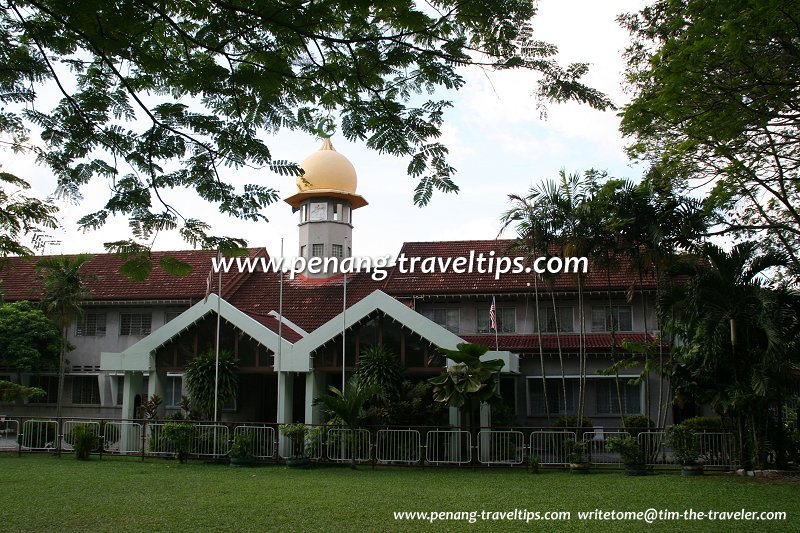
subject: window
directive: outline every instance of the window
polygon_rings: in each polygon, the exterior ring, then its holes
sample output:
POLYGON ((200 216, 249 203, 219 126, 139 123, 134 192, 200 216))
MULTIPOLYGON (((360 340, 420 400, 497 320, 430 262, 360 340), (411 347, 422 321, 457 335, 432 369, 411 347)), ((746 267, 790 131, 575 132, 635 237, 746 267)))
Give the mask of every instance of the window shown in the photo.
POLYGON ((542 309, 539 314, 540 328, 542 332, 574 332, 573 317, 573 307, 557 307, 557 315, 552 307, 542 309), (556 315, 558 318, 556 321, 556 315))
POLYGON ((308 220, 308 204, 303 204, 301 207, 301 223, 303 222, 307 222, 308 220))
POLYGON ((324 255, 324 244, 312 244, 312 254, 311 252, 312 257, 323 257, 324 255))
POLYGON ((577 393, 579 388, 578 379, 566 379, 563 383, 561 378, 550 378, 546 379, 547 398, 547 406, 545 403, 545 398, 543 392, 543 385, 541 377, 528 377, 528 387, 529 409, 529 416, 546 415, 548 406, 551 414, 564 415, 568 413, 574 413, 577 400, 577 393), (566 389, 566 407, 565 404, 565 387, 566 389))
MULTIPOLYGON (((498 333, 514 333, 516 330, 516 309, 511 306, 506 308, 496 308, 497 329, 498 333)), ((489 333, 495 331, 491 329, 489 304, 484 308, 477 309, 477 333, 489 333)))
MULTIPOLYGON (((617 390, 617 386, 614 379, 599 379, 595 381, 596 401, 596 410, 597 414, 619 414, 620 400, 617 390)), ((624 410, 624 414, 637 414, 642 412, 641 405, 641 385, 633 385, 629 384, 627 379, 619 379, 619 392, 624 410)))
POLYGON ((120 318, 120 336, 133 335, 140 336, 149 335, 151 331, 151 313, 121 313, 120 318))
POLYGON ((341 245, 333 244, 332 247, 332 257, 341 258, 342 258, 343 254, 343 246, 341 245))
POLYGON ((174 407, 179 406, 182 394, 182 376, 168 376, 167 379, 165 395, 165 405, 168 407, 174 407))
POLYGON ((342 204, 333 204, 333 220, 335 221, 339 221, 341 220, 342 210, 342 204))
POLYGON ((430 308, 422 311, 422 315, 443 327, 457 334, 459 330, 459 308, 430 308))
POLYGON ((30 403, 41 403, 54 404, 57 402, 58 392, 58 376, 49 376, 31 375, 29 382, 29 386, 43 389, 46 393, 44 397, 32 399, 29 400, 30 403))
POLYGON ((87 312, 79 319, 76 332, 76 336, 105 336, 106 332, 106 313, 98 312, 87 312))
POLYGON ((343 209, 343 215, 342 220, 345 222, 350 223, 350 207, 344 204, 343 209))
POLYGON ((300 257, 305 257, 306 255, 306 245, 302 245, 300 248, 300 257))
POLYGON ((592 307, 592 332, 605 331, 612 331, 612 324, 615 331, 632 331, 632 315, 631 306, 614 306, 610 307, 607 306, 603 307, 592 307))
POLYGON ((166 311, 165 314, 165 324, 176 318, 181 314, 182 314, 182 311, 166 311))
POLYGON ((71 378, 72 384, 72 403, 83 405, 99 405, 100 401, 99 386, 97 376, 74 376, 71 378))

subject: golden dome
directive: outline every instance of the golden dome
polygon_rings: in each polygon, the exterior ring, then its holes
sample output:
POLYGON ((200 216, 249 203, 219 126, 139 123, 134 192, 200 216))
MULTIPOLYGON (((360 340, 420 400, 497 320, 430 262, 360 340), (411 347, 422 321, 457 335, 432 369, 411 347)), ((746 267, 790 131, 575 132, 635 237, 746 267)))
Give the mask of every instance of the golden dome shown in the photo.
POLYGON ((311 197, 331 197, 343 199, 351 203, 351 208, 355 209, 367 205, 366 200, 356 193, 357 181, 357 176, 355 168, 347 158, 335 150, 329 138, 325 138, 322 147, 302 161, 300 165, 304 172, 303 176, 298 176, 296 182, 298 193, 284 200, 295 208, 299 208, 300 203, 304 200, 311 197))
POLYGON ((356 170, 349 160, 335 150, 329 138, 325 138, 321 148, 306 158, 299 166, 304 170, 304 176, 298 176, 296 181, 299 192, 318 190, 340 191, 352 194, 356 192, 357 180, 356 170))

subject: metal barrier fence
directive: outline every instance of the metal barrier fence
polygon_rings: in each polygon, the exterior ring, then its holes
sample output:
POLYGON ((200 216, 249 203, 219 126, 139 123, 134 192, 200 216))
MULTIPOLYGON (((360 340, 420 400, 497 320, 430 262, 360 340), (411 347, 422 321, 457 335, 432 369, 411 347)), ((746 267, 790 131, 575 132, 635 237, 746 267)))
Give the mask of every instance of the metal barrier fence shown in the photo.
POLYGON ((617 465, 622 464, 622 459, 619 453, 608 450, 608 442, 610 439, 630 436, 628 432, 622 431, 613 431, 595 430, 584 434, 583 439, 587 446, 587 452, 589 460, 592 464, 608 464, 617 465))
MULTIPOLYGON (((459 429, 435 427, 351 429, 328 425, 307 426, 302 454, 315 461, 374 463, 389 465, 487 465, 521 465, 534 458, 537 464, 545 466, 564 466, 569 463, 567 441, 578 439, 585 443, 590 462, 595 465, 622 465, 621 455, 608 449, 609 439, 630 435, 625 431, 597 429, 580 432, 568 429, 534 428, 527 436, 520 429, 481 429, 474 438, 471 432, 459 429)), ((52 419, 11 419, 3 416, 0 420, 0 450, 25 452, 74 450, 74 431, 80 427, 89 427, 102 438, 102 452, 107 454, 173 457, 179 452, 167 426, 185 425, 183 451, 196 458, 222 458, 228 455, 233 439, 240 435, 250 435, 253 456, 261 461, 291 458, 290 440, 278 432, 279 426, 265 424, 152 421, 145 424, 135 421, 77 419, 63 419, 61 423, 52 419)), ((731 432, 700 432, 695 434, 700 448, 700 461, 709 468, 734 468, 736 464, 736 440, 731 432)), ((676 465, 674 456, 666 443, 666 431, 651 430, 638 433, 636 437, 650 467, 676 465)))
POLYGON ((562 466, 569 463, 568 453, 565 443, 568 440, 576 440, 576 432, 559 430, 559 431, 542 430, 536 431, 530 433, 530 442, 529 455, 538 458, 539 464, 544 465, 558 465, 562 466))
MULTIPOLYGON (((70 451, 74 450, 75 438, 75 431, 79 428, 86 428, 99 438, 101 434, 100 427, 100 423, 95 421, 70 420, 66 420, 63 424, 62 450, 66 451, 70 451)), ((96 449, 91 451, 99 451, 100 443, 98 439, 98 445, 96 449)))
POLYGON ((0 422, 0 450, 14 450, 18 449, 19 421, 11 419, 7 419, 3 418, 0 422))
POLYGON ((363 429, 337 429, 329 430, 326 442, 327 446, 327 456, 329 460, 337 462, 366 462, 371 460, 371 436, 369 430, 363 429))
POLYGON ((453 465, 466 464, 471 462, 472 456, 471 435, 468 431, 458 430, 432 430, 427 433, 426 438, 426 462, 430 464, 448 464, 453 465))
POLYGON ((419 430, 407 429, 382 429, 377 432, 376 443, 376 462, 384 464, 415 464, 420 462, 421 458, 421 438, 419 430))
POLYGON ((140 454, 142 451, 142 428, 141 424, 134 422, 126 422, 106 422, 103 428, 103 448, 106 453, 116 453, 121 455, 134 454, 140 454))
POLYGON ((478 435, 478 459, 480 463, 489 465, 494 464, 520 464, 524 461, 525 443, 525 438, 523 433, 519 431, 509 430, 495 431, 497 430, 481 430, 478 435))
POLYGON ((21 444, 21 448, 33 451, 38 450, 52 450, 56 449, 58 434, 58 422, 54 420, 33 420, 26 420, 23 424, 21 444))
POLYGON ((735 440, 733 433, 715 432, 705 432, 696 434, 699 440, 700 450, 700 459, 705 466, 712 467, 724 467, 731 468, 736 465, 735 440))
POLYGON ((274 428, 266 426, 259 426, 246 425, 242 426, 236 426, 234 430, 234 439, 240 435, 243 435, 249 438, 252 446, 252 454, 257 459, 270 459, 275 457, 275 432, 274 428))

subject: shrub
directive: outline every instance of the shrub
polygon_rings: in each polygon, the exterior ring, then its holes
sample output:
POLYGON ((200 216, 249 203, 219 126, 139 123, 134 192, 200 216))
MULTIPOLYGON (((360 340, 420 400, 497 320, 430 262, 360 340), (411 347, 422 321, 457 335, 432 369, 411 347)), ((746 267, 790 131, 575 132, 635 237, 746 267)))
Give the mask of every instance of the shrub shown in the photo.
POLYGON ((167 442, 171 444, 175 452, 180 463, 185 463, 188 457, 196 432, 194 424, 182 422, 170 422, 163 425, 163 437, 167 442))
POLYGON ((625 428, 631 436, 635 438, 641 433, 655 427, 655 423, 647 416, 640 414, 628 415, 623 419, 625 428))
POLYGON ((698 464, 700 455, 700 443, 693 429, 681 423, 674 425, 667 429, 666 436, 666 445, 671 448, 675 457, 680 464, 684 466, 689 466, 698 464))
POLYGON ((246 432, 235 435, 232 445, 229 452, 229 456, 233 458, 244 459, 253 457, 254 439, 253 434, 249 431, 244 431, 246 432))
POLYGON ((679 424, 687 428, 688 428, 694 432, 701 432, 705 431, 712 432, 725 432, 725 426, 721 417, 707 417, 697 416, 699 417, 688 418, 679 424))
POLYGON ((72 438, 75 455, 78 460, 89 460, 91 452, 97 449, 99 440, 94 427, 87 425, 77 425, 72 431, 72 438))
POLYGON ((642 465, 646 464, 646 459, 644 451, 640 447, 637 439, 629 436, 615 437, 608 440, 608 448, 610 451, 620 453, 624 464, 628 466, 642 465))
POLYGON ((280 433, 290 439, 291 444, 290 457, 295 458, 304 457, 306 456, 305 447, 305 437, 308 431, 308 426, 302 423, 295 423, 293 424, 285 424, 280 426, 280 433))
POLYGON ((586 442, 573 439, 564 440, 564 445, 567 452, 568 461, 572 464, 582 464, 587 462, 587 444, 586 442))

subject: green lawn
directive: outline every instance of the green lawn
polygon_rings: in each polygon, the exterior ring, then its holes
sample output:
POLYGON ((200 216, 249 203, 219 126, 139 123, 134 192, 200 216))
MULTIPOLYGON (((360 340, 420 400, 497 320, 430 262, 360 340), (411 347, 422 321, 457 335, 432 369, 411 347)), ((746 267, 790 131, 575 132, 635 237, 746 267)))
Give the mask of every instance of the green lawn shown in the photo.
POLYGON ((533 528, 550 531, 607 530, 756 531, 796 531, 800 529, 800 483, 771 482, 712 474, 701 478, 682 478, 674 472, 640 478, 629 478, 616 471, 595 472, 584 477, 553 470, 534 476, 523 469, 471 469, 359 467, 357 471, 329 466, 300 471, 272 465, 249 469, 198 463, 180 465, 174 461, 150 459, 143 463, 123 457, 79 462, 70 457, 0 454, 0 531, 249 530, 391 531, 396 530, 529 530, 533 528), (595 509, 641 511, 651 508, 663 509, 787 511, 789 520, 782 522, 662 522, 651 525, 641 522, 578 521, 577 512, 595 509), (393 511, 512 511, 516 508, 532 511, 572 511, 571 521, 526 524, 520 521, 484 522, 445 521, 432 524, 420 521, 394 521, 393 511))

